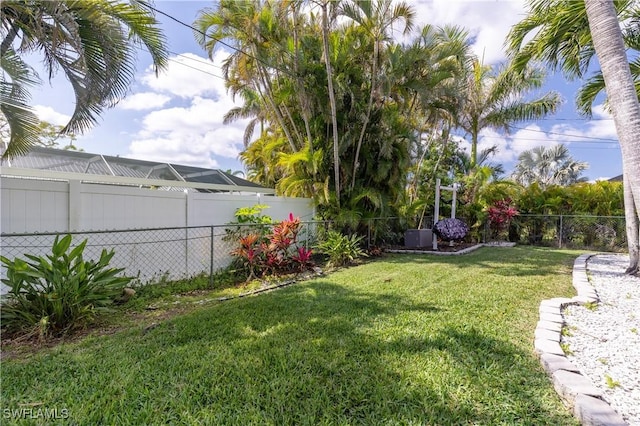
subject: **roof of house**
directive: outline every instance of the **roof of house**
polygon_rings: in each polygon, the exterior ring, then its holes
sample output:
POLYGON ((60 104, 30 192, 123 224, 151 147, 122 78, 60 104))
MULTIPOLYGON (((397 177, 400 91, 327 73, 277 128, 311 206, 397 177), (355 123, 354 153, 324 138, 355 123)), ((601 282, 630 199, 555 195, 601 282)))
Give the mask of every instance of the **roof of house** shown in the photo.
POLYGON ((621 173, 621 175, 608 179, 608 181, 613 182, 622 182, 623 180, 623 176, 621 173))
MULTIPOLYGON (((180 186, 179 182, 201 183, 228 186, 228 191, 237 191, 252 188, 259 190, 268 188, 217 169, 213 169, 168 163, 164 163, 89 153, 81 151, 67 150, 39 147, 33 147, 28 154, 14 158, 6 165, 16 168, 76 173, 91 175, 114 176, 169 181, 176 181, 177 185, 164 188, 184 191, 185 187, 180 186)), ((194 188, 200 192, 226 192, 220 189, 194 188)), ((188 186, 193 188, 193 184, 188 186)))

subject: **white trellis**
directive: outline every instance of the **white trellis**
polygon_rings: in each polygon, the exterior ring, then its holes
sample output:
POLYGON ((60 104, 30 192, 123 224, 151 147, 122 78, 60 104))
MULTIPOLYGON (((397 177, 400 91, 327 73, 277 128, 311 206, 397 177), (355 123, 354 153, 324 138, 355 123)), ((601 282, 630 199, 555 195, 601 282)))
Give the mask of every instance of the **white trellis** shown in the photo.
MULTIPOLYGON (((452 199, 451 218, 455 218, 457 198, 457 192, 459 188, 459 183, 453 183, 452 186, 441 186, 441 179, 437 178, 436 181, 435 204, 434 219, 433 225, 435 225, 439 219, 440 204, 441 190, 445 190, 452 191, 453 195, 452 199)), ((437 250, 437 237, 438 236, 434 235, 432 240, 433 250, 437 250)))

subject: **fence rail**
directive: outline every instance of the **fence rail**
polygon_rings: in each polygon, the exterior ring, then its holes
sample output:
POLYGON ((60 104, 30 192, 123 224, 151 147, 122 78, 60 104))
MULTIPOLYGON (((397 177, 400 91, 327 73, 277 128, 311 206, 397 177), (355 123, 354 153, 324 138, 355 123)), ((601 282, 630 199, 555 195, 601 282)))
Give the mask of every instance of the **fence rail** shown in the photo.
MULTIPOLYGON (((237 246, 237 239, 232 236, 232 231, 256 225, 231 225, 203 226, 84 232, 72 232, 74 245, 87 240, 85 255, 86 259, 97 259, 103 249, 116 251, 111 263, 115 267, 124 268, 127 275, 134 276, 142 283, 154 282, 163 278, 174 280, 207 273, 212 281, 216 272, 229 266, 233 259, 231 253, 237 246)), ((497 238, 506 239, 522 244, 608 251, 625 251, 627 246, 624 217, 580 216, 561 215, 549 216, 520 215, 516 217, 502 235, 495 235, 487 223, 470 224, 472 229, 470 238, 479 242, 487 242, 497 238)), ((364 236, 367 248, 404 245, 404 232, 413 225, 398 218, 376 218, 367 220, 357 231, 364 236)), ((10 259, 28 254, 42 256, 49 254, 57 233, 15 233, 0 235, 1 254, 10 259)), ((332 222, 324 221, 302 222, 299 243, 311 248, 322 235, 322 231, 335 226, 332 222)), ((432 218, 424 218, 425 228, 430 228, 433 222, 432 218)), ((5 268, 1 267, 0 277, 5 277, 5 268)), ((2 286, 2 294, 7 290, 2 286)))

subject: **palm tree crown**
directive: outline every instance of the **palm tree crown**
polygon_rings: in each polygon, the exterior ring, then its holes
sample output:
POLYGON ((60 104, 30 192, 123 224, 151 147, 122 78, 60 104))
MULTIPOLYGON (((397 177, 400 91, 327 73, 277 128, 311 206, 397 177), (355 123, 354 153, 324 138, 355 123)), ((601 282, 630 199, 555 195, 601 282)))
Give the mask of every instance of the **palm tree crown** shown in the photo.
POLYGON ((524 186, 528 186, 535 182, 542 188, 554 185, 566 186, 574 183, 586 181, 586 178, 580 177, 581 172, 588 168, 588 164, 584 162, 575 161, 569 154, 567 147, 561 143, 548 148, 541 146, 532 149, 521 153, 518 158, 518 163, 512 175, 512 179, 524 186))
POLYGON ((28 105, 29 97, 28 87, 41 81, 35 71, 22 60, 22 55, 40 53, 49 79, 53 78, 58 70, 62 70, 74 90, 76 105, 71 118, 62 132, 80 133, 94 125, 103 110, 114 105, 126 95, 130 83, 134 77, 137 47, 143 46, 151 55, 156 71, 166 67, 168 56, 164 38, 146 1, 134 0, 128 3, 114 0, 81 1, 77 0, 5 0, 0 7, 0 27, 2 34, 0 49, 1 67, 3 74, 0 84, 0 110, 11 127, 11 138, 3 156, 10 157, 26 152, 37 140, 37 118, 28 105))

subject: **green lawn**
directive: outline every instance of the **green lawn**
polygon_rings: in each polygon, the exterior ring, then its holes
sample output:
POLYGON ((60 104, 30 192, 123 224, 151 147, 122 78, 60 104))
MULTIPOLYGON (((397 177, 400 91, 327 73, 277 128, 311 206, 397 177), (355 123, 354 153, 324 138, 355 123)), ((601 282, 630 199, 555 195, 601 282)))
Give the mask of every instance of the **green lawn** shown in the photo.
POLYGON ((533 354, 532 343, 541 299, 573 295, 570 271, 578 252, 526 247, 509 248, 484 248, 464 256, 441 257, 413 255, 392 255, 266 294, 206 306, 166 321, 144 334, 140 325, 114 335, 95 337, 45 350, 24 360, 5 360, 2 364, 2 409, 14 409, 37 403, 34 408, 66 408, 73 424, 274 424, 408 424, 451 425, 578 424, 564 408, 533 354))

